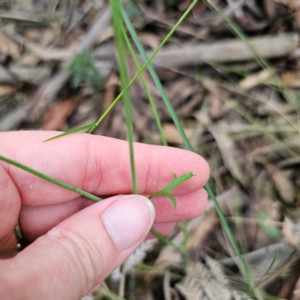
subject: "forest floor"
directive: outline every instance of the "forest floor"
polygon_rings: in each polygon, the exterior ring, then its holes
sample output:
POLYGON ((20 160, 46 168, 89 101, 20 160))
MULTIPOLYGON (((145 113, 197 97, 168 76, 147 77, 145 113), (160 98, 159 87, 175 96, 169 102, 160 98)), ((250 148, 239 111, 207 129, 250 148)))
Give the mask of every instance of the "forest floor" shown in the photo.
MULTIPOLYGON (((211 168, 211 185, 246 261, 255 287, 249 288, 213 204, 210 202, 204 215, 185 224, 179 224, 169 237, 175 244, 186 243, 188 256, 155 240, 143 244, 131 261, 123 269, 126 274, 125 299, 209 299, 285 299, 300 300, 300 272, 299 261, 300 239, 300 68, 299 28, 300 24, 300 0, 213 0, 199 1, 158 54, 153 58, 153 65, 195 151, 207 159, 211 168)), ((0 131, 27 129, 58 130, 65 131, 95 122, 111 104, 121 90, 109 2, 102 0, 0 0, 0 131)), ((153 52, 189 6, 191 0, 138 0, 124 2, 125 8, 142 44, 149 54, 153 52)), ((135 141, 152 144, 162 144, 142 82, 138 78, 130 88, 133 113, 135 141)), ((157 106, 168 145, 185 148, 183 142, 149 74, 145 72, 146 81, 157 106)), ((126 129, 122 102, 118 102, 94 133, 126 140, 126 129)), ((116 271, 90 299, 122 299, 117 295, 123 273, 116 271)), ((129 77, 133 77, 137 71, 128 53, 129 77)))

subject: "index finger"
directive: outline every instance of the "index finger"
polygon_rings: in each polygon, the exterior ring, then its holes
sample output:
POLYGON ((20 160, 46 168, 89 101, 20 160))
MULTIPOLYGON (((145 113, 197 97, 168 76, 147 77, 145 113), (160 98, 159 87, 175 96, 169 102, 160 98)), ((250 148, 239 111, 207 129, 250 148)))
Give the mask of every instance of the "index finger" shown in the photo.
MULTIPOLYGON (((58 132, 28 131, 0 133, 0 154, 10 158, 50 176, 96 195, 103 196, 118 194, 127 194, 132 193, 131 175, 128 142, 107 137, 84 134, 74 134, 47 142, 43 141, 58 134, 58 132)), ((198 190, 205 184, 209 176, 209 167, 205 160, 200 156, 189 151, 169 147, 149 145, 136 143, 134 147, 135 153, 135 162, 138 190, 139 194, 151 194, 163 188, 173 180, 173 172, 178 176, 188 172, 193 172, 196 176, 184 183, 174 190, 174 193, 181 194, 198 190)), ((58 203, 73 199, 78 196, 73 192, 62 188, 15 167, 4 164, 16 185, 21 195, 23 203, 27 205, 46 205, 58 203)))

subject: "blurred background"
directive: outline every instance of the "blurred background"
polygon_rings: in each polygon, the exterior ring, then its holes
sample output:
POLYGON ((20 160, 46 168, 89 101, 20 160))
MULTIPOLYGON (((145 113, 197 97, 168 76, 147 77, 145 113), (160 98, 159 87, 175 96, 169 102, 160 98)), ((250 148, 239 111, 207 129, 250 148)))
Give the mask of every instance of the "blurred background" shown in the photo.
MULTIPOLYGON (((300 70, 299 28, 300 24, 300 0, 199 0, 192 10, 153 60, 153 65, 195 151, 207 159, 211 168, 211 185, 247 264, 254 288, 248 286, 239 261, 236 257, 212 203, 209 203, 206 213, 198 219, 179 225, 168 238, 178 244, 185 243, 185 254, 155 240, 145 242, 123 267, 115 272, 89 299, 201 299, 213 300, 218 299, 300 299, 300 266, 299 261, 300 239, 300 138, 300 70)), ((100 0, 0 0, 0 131, 35 129, 65 131, 93 123, 103 114, 121 90, 109 1, 100 0)), ((150 56, 191 4, 191 0, 129 0, 122 2, 142 45, 150 56)), ((162 144, 142 81, 138 78, 130 88, 134 125, 134 141, 152 144, 162 144)), ((145 79, 156 105, 168 145, 184 148, 184 144, 161 98, 160 93, 148 72, 144 72, 145 79)), ((122 102, 118 102, 94 133, 126 140, 126 129, 122 102)), ((138 71, 128 51, 128 74, 131 79, 138 71)))

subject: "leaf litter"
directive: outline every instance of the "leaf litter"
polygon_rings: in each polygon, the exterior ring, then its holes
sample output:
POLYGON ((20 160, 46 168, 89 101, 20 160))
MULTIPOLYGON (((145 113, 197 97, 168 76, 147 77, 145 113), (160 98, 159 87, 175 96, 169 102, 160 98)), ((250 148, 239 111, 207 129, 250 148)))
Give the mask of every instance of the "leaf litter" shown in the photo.
MULTIPOLYGON (((210 202, 206 213, 187 224, 187 247, 189 262, 185 269, 183 252, 157 242, 142 245, 127 264, 126 271, 121 274, 126 277, 125 299, 163 299, 167 297, 177 299, 270 299, 276 297, 295 300, 299 299, 300 274, 299 268, 300 178, 299 165, 300 146, 299 91, 299 77, 300 51, 298 33, 300 7, 298 1, 289 0, 238 1, 219 0, 211 1, 231 22, 239 27, 247 41, 256 49, 254 54, 243 41, 234 35, 215 12, 211 10, 206 1, 199 1, 191 13, 152 62, 195 150, 207 159, 211 168, 211 183, 250 269, 254 282, 259 283, 255 295, 248 290, 213 206, 210 202), (220 268, 214 267, 208 262, 217 262, 220 268), (267 61, 268 67, 261 65, 261 59, 267 61)), ((106 0, 61 1, 19 0, 0 3, 0 130, 34 129, 61 130, 88 129, 114 100, 120 89, 110 15, 106 0)), ((190 1, 139 1, 126 1, 126 10, 149 56, 189 5, 190 1)), ((136 80, 131 89, 134 120, 134 136, 136 141, 155 144, 161 143, 146 95, 140 82, 136 80)), ((155 101, 168 143, 175 147, 183 147, 183 142, 176 132, 170 117, 148 72, 143 72, 155 101)), ((118 103, 94 133, 126 139, 122 104, 118 103)), ((168 238, 179 246, 185 239, 181 226, 177 226, 168 238)), ((106 291, 118 294, 118 284, 107 283, 106 291)), ((106 299, 100 292, 89 296, 93 299, 106 299)), ((169 189, 155 193, 166 193, 175 202, 169 189)), ((129 59, 132 75, 136 71, 129 59)), ((181 181, 178 175, 172 183, 181 181)))

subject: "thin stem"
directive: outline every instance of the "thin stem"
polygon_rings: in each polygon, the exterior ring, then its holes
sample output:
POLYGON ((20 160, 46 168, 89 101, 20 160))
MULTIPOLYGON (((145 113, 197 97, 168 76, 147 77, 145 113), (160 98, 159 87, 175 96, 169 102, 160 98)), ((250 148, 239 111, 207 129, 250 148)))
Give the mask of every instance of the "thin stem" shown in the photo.
MULTIPOLYGON (((222 210, 218 203, 215 195, 209 183, 204 186, 208 193, 214 204, 222 225, 226 232, 234 250, 240 261, 249 287, 253 288, 253 284, 246 262, 242 256, 239 248, 231 230, 222 211, 222 210)), ((161 93, 164 102, 171 116, 174 123, 182 138, 187 149, 194 152, 194 150, 190 142, 187 137, 171 103, 167 96, 157 75, 152 65, 148 64, 148 69, 156 85, 161 93)), ((140 53, 144 60, 147 60, 147 55, 143 47, 139 41, 136 34, 130 21, 123 7, 121 11, 125 23, 129 31, 133 38, 140 53)), ((190 12, 197 2, 194 0, 184 15, 185 16, 190 12)))
POLYGON ((182 247, 178 245, 175 244, 162 235, 157 231, 153 228, 150 229, 152 230, 150 230, 153 235, 166 244, 178 250, 182 251, 182 247))
POLYGON ((72 191, 85 197, 97 202, 102 200, 102 199, 89 193, 85 191, 68 184, 51 177, 44 174, 29 167, 10 159, 0 155, 0 160, 1 160, 15 166, 41 178, 47 181, 67 189, 72 191))
POLYGON ((100 123, 111 110, 124 94, 125 92, 133 83, 147 67, 149 64, 164 45, 177 29, 182 22, 186 17, 195 5, 197 4, 198 0, 194 0, 193 2, 178 21, 163 40, 156 50, 153 53, 150 57, 129 82, 126 86, 119 94, 104 113, 96 122, 94 126, 89 130, 89 133, 91 133, 98 127, 100 123))
POLYGON ((129 89, 125 87, 128 85, 127 62, 126 49, 126 45, 122 35, 123 22, 121 17, 120 10, 121 5, 120 1, 110 0, 113 16, 115 39, 118 52, 118 59, 120 74, 121 81, 123 90, 125 114, 126 123, 127 131, 127 137, 129 144, 130 162, 131 170, 131 174, 133 193, 136 194, 138 193, 137 186, 136 174, 134 154, 133 137, 133 125, 132 114, 131 101, 129 91, 129 89))
MULTIPOLYGON (((142 83, 149 101, 150 106, 151 106, 154 117, 158 128, 163 145, 166 146, 168 145, 165 135, 163 131, 162 125, 158 114, 156 105, 150 91, 145 79, 145 77, 143 73, 141 73, 141 77, 142 83)), ((133 59, 137 69, 140 69, 140 65, 133 49, 133 48, 123 27, 122 26, 122 30, 124 38, 131 55, 133 59)))
MULTIPOLYGON (((121 9, 122 16, 127 27, 143 59, 148 63, 147 67, 152 78, 157 87, 161 94, 163 100, 173 120, 173 121, 177 128, 185 144, 188 145, 189 141, 181 125, 175 112, 157 75, 153 66, 150 62, 157 53, 158 47, 154 52, 149 59, 141 43, 140 42, 134 29, 123 7, 121 9)), ((164 44, 166 39, 170 37, 179 26, 186 17, 197 3, 199 1, 195 0, 191 4, 188 8, 183 15, 175 25, 167 36, 163 41, 162 44, 164 44)), ((144 66, 147 64, 145 62, 144 66)))

